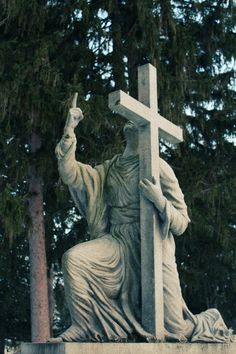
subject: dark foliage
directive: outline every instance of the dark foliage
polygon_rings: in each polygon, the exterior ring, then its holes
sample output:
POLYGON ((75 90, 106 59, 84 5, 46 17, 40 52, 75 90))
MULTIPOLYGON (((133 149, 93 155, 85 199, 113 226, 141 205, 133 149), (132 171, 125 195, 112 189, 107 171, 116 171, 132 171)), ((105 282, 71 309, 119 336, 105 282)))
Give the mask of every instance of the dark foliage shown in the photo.
POLYGON ((19 1, 0 1, 0 53, 1 63, 0 102, 1 108, 0 123, 1 175, 0 179, 1 201, 0 209, 2 250, 0 258, 1 268, 0 284, 11 296, 0 297, 5 318, 12 318, 0 337, 27 339, 29 326, 28 281, 28 271, 26 239, 29 220, 27 214, 28 168, 33 158, 37 163, 38 174, 43 177, 48 267, 52 265, 57 275, 55 289, 57 304, 56 329, 60 330, 65 324, 66 314, 60 277, 60 261, 62 253, 74 244, 88 238, 85 221, 78 216, 69 199, 69 194, 59 179, 53 150, 61 135, 71 97, 74 91, 79 91, 79 103, 84 112, 85 118, 78 130, 78 160, 94 165, 122 150, 121 119, 112 115, 107 106, 107 94, 118 87, 130 92, 133 96, 137 96, 137 66, 149 61, 157 67, 160 113, 175 123, 183 126, 185 131, 185 141, 176 151, 163 144, 163 155, 173 166, 185 194, 192 222, 186 234, 177 240, 177 255, 184 296, 191 309, 196 313, 214 305, 221 310, 229 324, 236 316, 234 305, 236 285, 236 229, 235 218, 236 214, 235 111, 235 59, 236 53, 235 24, 236 16, 233 1, 121 0, 19 1), (33 110, 40 113, 38 129, 42 138, 42 146, 35 156, 30 153, 29 144, 30 119, 33 110), (9 235, 11 247, 2 239, 9 235))

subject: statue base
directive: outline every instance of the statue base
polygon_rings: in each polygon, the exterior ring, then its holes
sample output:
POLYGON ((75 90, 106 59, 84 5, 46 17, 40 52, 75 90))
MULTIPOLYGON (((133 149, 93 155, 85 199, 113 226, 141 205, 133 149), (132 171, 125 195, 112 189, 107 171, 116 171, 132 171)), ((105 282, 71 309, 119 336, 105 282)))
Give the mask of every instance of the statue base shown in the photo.
POLYGON ((236 354, 236 343, 223 344, 213 343, 188 343, 184 344, 176 343, 56 343, 22 343, 20 353, 23 354, 236 354))

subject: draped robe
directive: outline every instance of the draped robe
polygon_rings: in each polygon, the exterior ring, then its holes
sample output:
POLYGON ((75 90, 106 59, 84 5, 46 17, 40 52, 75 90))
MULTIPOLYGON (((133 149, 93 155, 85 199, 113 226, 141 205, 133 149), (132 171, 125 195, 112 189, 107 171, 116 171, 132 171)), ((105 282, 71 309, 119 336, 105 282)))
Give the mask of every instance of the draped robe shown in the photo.
MULTIPOLYGON (((91 240, 73 247, 63 255, 63 269, 66 297, 70 312, 72 324, 61 336, 64 341, 116 341, 125 340, 134 333, 144 337, 149 335, 142 327, 141 322, 140 231, 139 216, 140 212, 139 201, 139 156, 124 157, 118 154, 111 160, 94 168, 76 161, 75 156, 76 140, 73 136, 65 153, 59 143, 56 149, 60 174, 63 180, 69 187, 70 192, 80 212, 87 220, 91 240)), ((191 341, 225 342, 230 340, 232 334, 225 325, 218 311, 214 309, 208 310, 199 315, 193 315, 188 309, 182 297, 175 257, 175 244, 173 235, 181 235, 185 230, 189 222, 186 206, 183 195, 173 171, 165 161, 160 158, 160 180, 163 193, 166 199, 165 204, 165 210, 160 214, 161 226, 164 237, 163 244, 163 270, 164 316, 165 328, 168 333, 173 334, 177 340, 186 341, 185 334, 188 319, 194 323, 195 329, 191 337, 191 341)))

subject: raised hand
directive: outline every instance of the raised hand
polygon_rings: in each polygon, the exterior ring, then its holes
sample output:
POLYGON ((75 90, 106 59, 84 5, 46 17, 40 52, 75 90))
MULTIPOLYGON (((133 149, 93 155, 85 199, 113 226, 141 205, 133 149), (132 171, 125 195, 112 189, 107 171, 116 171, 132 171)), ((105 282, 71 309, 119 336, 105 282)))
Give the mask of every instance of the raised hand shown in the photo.
POLYGON ((74 131, 75 128, 78 124, 83 118, 83 114, 80 108, 78 107, 77 106, 77 100, 78 94, 77 91, 74 95, 72 102, 72 105, 69 111, 69 112, 66 123, 65 128, 66 131, 74 131))
POLYGON ((165 198, 163 195, 161 188, 157 182, 156 181, 154 177, 152 177, 152 182, 147 179, 146 178, 140 181, 140 186, 139 184, 141 194, 156 206, 157 209, 161 212, 163 212, 165 207, 165 198))

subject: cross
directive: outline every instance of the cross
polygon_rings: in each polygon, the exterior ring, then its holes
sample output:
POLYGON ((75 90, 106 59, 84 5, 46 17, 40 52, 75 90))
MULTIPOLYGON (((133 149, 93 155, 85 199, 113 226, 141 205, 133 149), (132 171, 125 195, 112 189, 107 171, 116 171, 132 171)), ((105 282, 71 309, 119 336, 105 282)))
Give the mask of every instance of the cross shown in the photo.
MULTIPOLYGON (((134 123, 139 127, 139 149, 140 171, 140 179, 155 177, 157 182, 160 183, 159 168, 159 136, 171 143, 175 144, 183 141, 183 136, 182 129, 161 116, 158 112, 157 99, 157 91, 156 68, 149 63, 138 68, 138 101, 121 90, 116 91, 109 94, 109 108, 134 123)), ((142 324, 145 330, 157 337, 157 340, 164 341, 164 315, 163 292, 162 257, 162 238, 158 219, 153 204, 141 196, 140 201, 140 224, 141 246, 141 272, 142 304, 142 324)))

